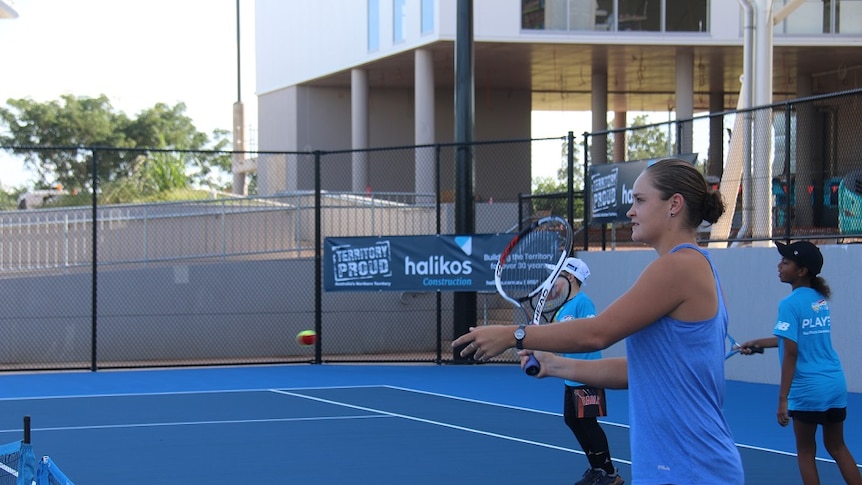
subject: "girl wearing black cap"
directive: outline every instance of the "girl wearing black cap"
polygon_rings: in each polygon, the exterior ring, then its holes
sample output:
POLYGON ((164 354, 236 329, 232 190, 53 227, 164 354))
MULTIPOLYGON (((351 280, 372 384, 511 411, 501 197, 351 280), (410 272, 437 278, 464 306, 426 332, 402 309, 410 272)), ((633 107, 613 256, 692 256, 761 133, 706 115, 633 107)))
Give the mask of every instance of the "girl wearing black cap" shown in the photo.
POLYGON ((844 440, 844 421, 846 417, 847 391, 845 376, 837 354, 831 345, 831 319, 828 301, 831 291, 823 278, 818 276, 824 263, 819 247, 807 241, 798 241, 790 244, 776 243, 782 258, 778 265, 780 282, 791 284, 792 292, 780 302, 777 320, 773 330, 773 336, 749 341, 742 344, 741 354, 751 355, 753 347, 778 347, 781 370, 781 378, 777 414, 778 423, 782 426, 788 425, 792 416, 800 474, 805 485, 820 485, 816 465, 816 433, 818 425, 822 425, 824 445, 837 464, 846 484, 862 485, 862 476, 844 440))

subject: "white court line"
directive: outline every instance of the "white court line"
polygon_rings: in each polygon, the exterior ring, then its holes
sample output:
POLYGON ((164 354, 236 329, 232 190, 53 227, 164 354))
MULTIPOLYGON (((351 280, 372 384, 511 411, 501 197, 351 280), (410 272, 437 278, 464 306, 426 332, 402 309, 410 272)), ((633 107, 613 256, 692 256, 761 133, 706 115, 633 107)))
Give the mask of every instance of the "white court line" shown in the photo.
MULTIPOLYGON (((318 421, 333 420, 374 419, 388 418, 387 416, 373 415, 355 415, 351 416, 290 418, 253 419, 241 420, 221 420, 199 421, 171 422, 105 425, 70 426, 56 427, 46 427, 32 428, 32 431, 59 431, 82 430, 117 429, 161 427, 234 424, 274 423, 285 422, 318 421)), ((12 430, 0 430, 0 434, 10 432, 20 433, 20 429, 12 430)))
MULTIPOLYGON (((550 448, 584 455, 585 453, 579 450, 558 447, 554 445, 540 443, 480 431, 432 421, 425 421, 420 418, 414 418, 398 414, 335 402, 313 397, 294 394, 286 392, 282 393, 320 401, 374 412, 378 412, 404 418, 436 424, 462 430, 533 444, 550 448)), ((539 410, 517 406, 474 399, 397 386, 383 385, 369 387, 383 387, 397 390, 479 404, 535 413, 562 417, 561 413, 539 410)), ((787 456, 796 457, 796 453, 734 442, 737 447, 787 456)), ((630 429, 628 424, 599 420, 603 424, 630 429)), ((815 460, 826 463, 837 463, 832 459, 819 457, 815 457, 815 460)), ((614 458, 611 460, 631 465, 631 461, 614 458)), ((273 392, 282 392, 277 389, 273 392)), ((856 467, 862 467, 858 463, 856 467)))
MULTIPOLYGON (((521 411, 548 415, 562 417, 562 413, 539 410, 517 406, 480 400, 470 398, 466 398, 438 393, 407 388, 396 386, 383 386, 385 387, 402 391, 434 396, 491 406, 499 407, 521 411)), ((599 419, 598 422, 606 425, 629 429, 631 427, 627 424, 614 422, 599 419)), ((631 464, 630 461, 612 458, 612 461, 617 461, 621 463, 631 464)), ((579 450, 571 450, 578 454, 585 455, 585 453, 579 450)))
MULTIPOLYGON (((583 455, 582 451, 540 442, 504 435, 437 421, 430 420, 413 416, 371 408, 310 396, 304 395, 282 390, 273 390, 273 392, 296 397, 312 400, 319 402, 365 411, 377 413, 387 416, 400 418, 408 420, 457 430, 501 439, 526 444, 583 455)), ((630 461, 615 459, 614 461, 631 465, 630 461)))
MULTIPOLYGON (((562 417, 562 413, 544 411, 521 407, 466 398, 413 389, 394 386, 382 386, 403 391, 436 396, 487 405, 500 407, 523 411, 545 414, 562 417)), ((738 443, 734 443, 737 447, 795 457, 796 453, 756 446, 738 443)), ((599 420, 600 423, 608 425, 630 429, 630 425, 602 420, 599 420)), ((833 459, 816 457, 815 460, 827 463, 836 463, 833 459)), ((857 467, 862 467, 862 465, 857 465, 857 467)))
MULTIPOLYGON (((103 397, 124 397, 229 393, 256 392, 274 392, 309 399, 316 399, 324 402, 328 401, 289 392, 296 391, 342 389, 387 388, 493 406, 556 416, 561 416, 561 413, 557 413, 485 401, 408 388, 380 384, 379 385, 343 386, 316 386, 282 389, 261 388, 184 391, 138 392, 50 396, 40 396, 5 398, 0 398, 0 401, 11 401, 96 398, 103 397)), ((344 416, 346 417, 314 418, 292 418, 257 420, 238 420, 135 424, 69 427, 33 428, 43 431, 82 430, 93 429, 134 428, 168 426, 188 426, 199 425, 302 421, 328 419, 358 419, 385 416, 344 416)), ((453 428, 522 442, 584 455, 582 451, 540 443, 449 425, 453 428)), ((735 443, 737 447, 795 457, 796 453, 751 445, 735 443)), ((337 405, 352 407, 385 415, 390 414, 380 410, 373 410, 336 402, 330 402, 337 405)), ((626 424, 600 420, 601 424, 625 428, 631 428, 626 424)), ((19 428, 8 430, 0 429, 0 433, 21 433, 19 428)), ((817 461, 828 463, 837 463, 832 459, 816 457, 817 461)), ((419 418, 391 414, 391 416, 407 419, 422 420, 419 418)), ((446 423, 427 422, 447 427, 446 423)), ((630 464, 629 461, 613 459, 622 463, 630 464)))
MULTIPOLYGON (((522 411, 561 417, 562 413, 556 412, 552 412, 499 403, 492 402, 437 393, 395 386, 387 386, 380 386, 383 387, 409 392, 440 397, 474 403, 522 411)), ((602 424, 629 429, 631 427, 627 424, 601 420, 597 420, 602 424)))
MULTIPOLYGON (((108 397, 126 397, 149 396, 176 395, 205 394, 235 393, 252 392, 269 392, 273 390, 269 387, 265 388, 246 388, 224 389, 195 390, 191 391, 164 391, 140 392, 89 394, 78 394, 62 395, 18 397, 0 397, 0 401, 19 401, 42 400, 69 399, 78 399, 108 397)), ((384 385, 355 385, 353 386, 321 386, 286 388, 290 390, 317 390, 340 389, 355 389, 388 387, 384 385)))

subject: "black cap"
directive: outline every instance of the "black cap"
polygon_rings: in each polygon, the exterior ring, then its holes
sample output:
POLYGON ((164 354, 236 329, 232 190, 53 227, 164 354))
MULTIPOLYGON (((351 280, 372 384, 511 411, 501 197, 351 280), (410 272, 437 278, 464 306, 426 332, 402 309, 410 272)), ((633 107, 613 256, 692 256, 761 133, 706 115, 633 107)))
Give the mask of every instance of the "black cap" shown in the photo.
POLYGON ((798 266, 807 268, 812 278, 820 273, 823 263, 823 257, 818 247, 809 241, 798 241, 788 244, 784 244, 780 242, 776 242, 779 253, 786 259, 795 262, 798 266))

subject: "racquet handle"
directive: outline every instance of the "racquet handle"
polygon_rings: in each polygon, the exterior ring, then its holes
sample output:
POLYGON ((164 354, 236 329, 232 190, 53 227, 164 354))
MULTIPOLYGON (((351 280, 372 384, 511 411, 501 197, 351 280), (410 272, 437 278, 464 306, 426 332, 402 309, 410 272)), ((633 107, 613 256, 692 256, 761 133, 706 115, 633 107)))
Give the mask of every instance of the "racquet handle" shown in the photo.
POLYGON ((525 373, 530 376, 536 376, 540 371, 540 365, 539 363, 533 354, 531 354, 528 359, 528 361, 524 368, 525 373))

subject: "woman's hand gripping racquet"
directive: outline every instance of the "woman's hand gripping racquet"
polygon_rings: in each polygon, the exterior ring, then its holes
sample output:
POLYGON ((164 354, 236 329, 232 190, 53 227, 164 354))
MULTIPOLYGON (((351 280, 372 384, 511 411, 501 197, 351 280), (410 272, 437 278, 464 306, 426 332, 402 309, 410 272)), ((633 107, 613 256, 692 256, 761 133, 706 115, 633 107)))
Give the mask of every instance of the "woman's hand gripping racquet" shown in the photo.
MULTIPOLYGON (((535 222, 515 236, 501 253, 495 272, 495 284, 499 294, 523 313, 530 325, 536 325, 550 320, 569 295, 565 285, 556 284, 572 243, 572 229, 566 220, 556 216, 549 216, 535 222)), ((539 363, 532 355, 525 367, 525 372, 529 375, 536 375, 539 371, 539 363)))
MULTIPOLYGON (((727 359, 739 353, 746 347, 742 346, 728 333, 726 336, 729 348, 728 349, 725 359, 727 359)), ((747 347, 752 353, 763 353, 764 351, 763 347, 756 346, 747 347)))

